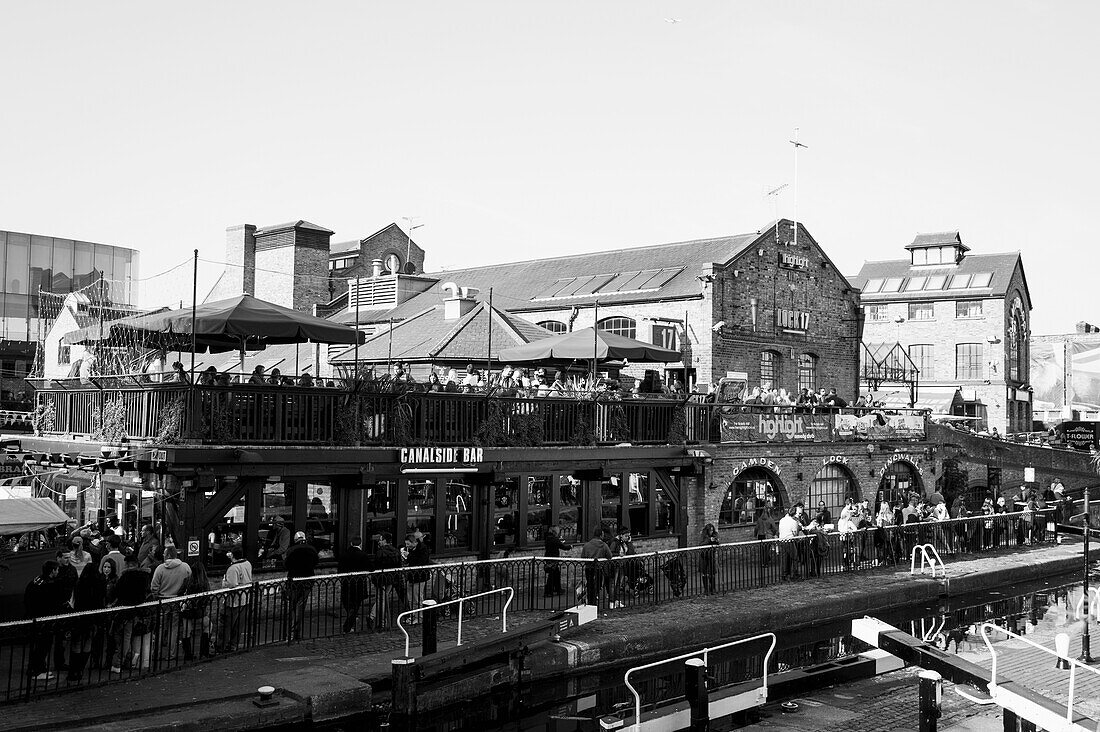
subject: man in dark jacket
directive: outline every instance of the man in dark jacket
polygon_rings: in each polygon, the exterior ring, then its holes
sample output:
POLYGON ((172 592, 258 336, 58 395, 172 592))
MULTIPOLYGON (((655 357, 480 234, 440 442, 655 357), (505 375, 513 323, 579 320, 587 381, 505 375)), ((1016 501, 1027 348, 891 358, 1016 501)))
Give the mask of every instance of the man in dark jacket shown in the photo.
POLYGON ((160 543, 151 524, 144 524, 142 528, 142 539, 137 551, 138 563, 140 567, 152 570, 157 564, 157 550, 160 549, 160 543))
POLYGON ((611 560, 612 556, 611 550, 603 539, 605 531, 601 528, 582 548, 581 555, 583 559, 595 560, 585 563, 586 595, 586 604, 598 607, 600 585, 610 569, 610 565, 600 566, 601 562, 611 560))
POLYGON ((305 617, 306 605, 314 583, 306 578, 312 578, 319 559, 318 551, 307 542, 307 538, 304 532, 299 531, 294 536, 294 545, 287 551, 284 562, 287 572, 286 597, 288 616, 288 641, 300 640, 305 617))
POLYGON ((368 619, 377 631, 386 627, 392 603, 396 597, 401 599, 404 595, 404 583, 399 572, 383 572, 383 570, 393 570, 401 567, 402 561, 399 551, 392 543, 393 537, 389 532, 383 532, 379 535, 374 558, 374 574, 370 579, 376 590, 375 599, 370 610, 368 619))
MULTIPOLYGON (((364 575, 343 578, 341 589, 341 604, 347 616, 342 627, 345 633, 350 632, 355 629, 361 605, 369 590, 368 578, 364 575)), ((343 574, 369 572, 373 567, 373 558, 363 550, 361 537, 354 537, 348 549, 342 553, 338 563, 338 573, 343 574)), ((369 629, 371 622, 369 616, 366 623, 369 629)))
MULTIPOLYGON (((63 612, 65 600, 62 596, 63 591, 57 583, 59 568, 58 561, 48 560, 43 563, 40 575, 31 580, 25 590, 24 601, 27 618, 36 618, 52 616, 63 612)), ((45 624, 37 635, 32 638, 28 666, 28 674, 32 679, 48 681, 56 676, 47 670, 47 660, 52 643, 52 632, 45 624)))
POLYGON ((561 584, 561 570, 560 563, 552 560, 561 556, 561 552, 570 550, 571 546, 563 542, 560 536, 560 529, 556 526, 552 526, 547 529, 545 541, 545 549, 544 556, 548 558, 544 565, 546 580, 544 591, 544 596, 549 597, 562 594, 563 590, 561 584))

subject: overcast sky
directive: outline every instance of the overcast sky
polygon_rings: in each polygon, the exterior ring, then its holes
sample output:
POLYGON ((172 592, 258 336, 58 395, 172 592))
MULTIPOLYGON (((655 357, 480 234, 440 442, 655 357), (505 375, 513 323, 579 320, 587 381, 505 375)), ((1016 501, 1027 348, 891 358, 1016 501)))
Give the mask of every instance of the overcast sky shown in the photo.
MULTIPOLYGON (((801 128, 798 216, 846 274, 855 273, 864 259, 899 258, 916 232, 958 229, 975 252, 1022 251, 1033 299, 1035 333, 1072 331, 1075 320, 1100 321, 1095 290, 1100 251, 1088 221, 1100 199, 1096 29, 1100 24, 1100 4, 1093 2, 593 2, 265 2, 6 3, 0 55, 0 227, 139 248, 145 277, 182 262, 196 246, 204 259, 222 259, 226 225, 307 219, 336 231, 335 241, 362 237, 403 216, 417 215, 429 270, 755 231, 775 216, 765 190, 794 181, 792 130, 801 128)), ((189 282, 177 272, 144 285, 145 305, 187 296, 189 282)), ((796 210, 792 185, 778 201, 778 214, 790 217, 796 210)))

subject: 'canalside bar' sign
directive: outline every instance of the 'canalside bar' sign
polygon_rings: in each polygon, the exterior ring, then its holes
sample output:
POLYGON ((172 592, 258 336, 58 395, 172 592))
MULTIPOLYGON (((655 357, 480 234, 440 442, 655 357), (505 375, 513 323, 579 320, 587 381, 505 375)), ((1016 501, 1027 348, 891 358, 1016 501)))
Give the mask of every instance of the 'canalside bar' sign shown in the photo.
POLYGON ((438 465, 470 465, 483 462, 483 447, 463 447, 459 448, 437 447, 413 447, 399 449, 399 461, 403 464, 438 465))

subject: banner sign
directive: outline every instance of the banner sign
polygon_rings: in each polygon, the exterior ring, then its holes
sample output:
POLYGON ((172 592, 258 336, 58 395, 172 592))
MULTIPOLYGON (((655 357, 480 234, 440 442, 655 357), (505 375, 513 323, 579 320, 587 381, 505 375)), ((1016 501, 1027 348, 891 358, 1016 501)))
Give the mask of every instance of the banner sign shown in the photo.
POLYGON ((839 414, 835 416, 835 430, 838 439, 923 439, 925 435, 925 426, 924 417, 920 415, 885 415, 878 412, 861 416, 850 414, 839 414))
POLYGON ((827 415, 746 413, 723 416, 721 427, 721 442, 761 442, 828 441, 832 439, 831 417, 827 415))
POLYGON ((455 465, 469 465, 483 462, 483 448, 479 447, 445 448, 426 448, 415 447, 411 448, 399 448, 399 461, 404 464, 455 465))

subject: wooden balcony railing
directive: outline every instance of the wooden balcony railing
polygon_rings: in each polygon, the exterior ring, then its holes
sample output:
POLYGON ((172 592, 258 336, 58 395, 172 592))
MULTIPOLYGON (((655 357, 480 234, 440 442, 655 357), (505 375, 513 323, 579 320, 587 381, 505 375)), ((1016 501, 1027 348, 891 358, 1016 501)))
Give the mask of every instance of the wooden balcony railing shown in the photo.
MULTIPOLYGON (((876 437, 851 432, 852 410, 800 410, 789 407, 767 407, 709 403, 663 398, 512 398, 475 394, 426 393, 417 391, 357 392, 349 389, 259 385, 195 386, 179 383, 151 384, 123 383, 96 385, 73 381, 36 381, 35 424, 38 433, 80 436, 99 441, 150 440, 163 443, 385 445, 468 445, 503 446, 645 444, 659 445, 745 441, 828 441, 876 437)), ((912 413, 904 438, 922 438, 924 418, 912 413)))

